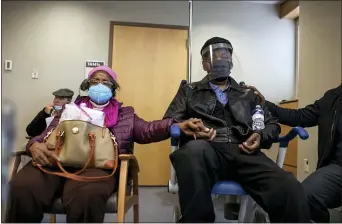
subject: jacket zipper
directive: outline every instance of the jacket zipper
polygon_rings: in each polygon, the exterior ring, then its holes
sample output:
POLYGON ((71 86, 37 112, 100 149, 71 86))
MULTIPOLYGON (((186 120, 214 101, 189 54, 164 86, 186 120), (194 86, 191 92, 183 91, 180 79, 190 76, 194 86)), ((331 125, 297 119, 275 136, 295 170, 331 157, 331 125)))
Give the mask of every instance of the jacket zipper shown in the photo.
MULTIPOLYGON (((329 150, 325 152, 321 158, 319 163, 317 167, 320 167, 321 164, 325 158, 328 153, 330 153, 333 142, 333 134, 334 134, 333 132, 335 124, 336 119, 337 109, 335 109, 333 118, 333 122, 331 128, 331 133, 330 131, 331 136, 329 144, 329 150)), ((337 107, 339 104, 339 97, 337 101, 337 107)))

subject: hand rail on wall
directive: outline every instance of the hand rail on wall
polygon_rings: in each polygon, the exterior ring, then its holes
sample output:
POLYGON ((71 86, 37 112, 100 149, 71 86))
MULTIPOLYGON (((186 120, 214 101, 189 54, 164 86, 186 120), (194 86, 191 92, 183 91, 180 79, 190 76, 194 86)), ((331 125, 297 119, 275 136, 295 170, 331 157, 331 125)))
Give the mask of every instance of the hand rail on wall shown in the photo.
POLYGON ((191 0, 189 0, 189 23, 188 40, 188 79, 188 83, 191 83, 191 79, 192 65, 192 18, 193 10, 192 5, 193 1, 191 0))

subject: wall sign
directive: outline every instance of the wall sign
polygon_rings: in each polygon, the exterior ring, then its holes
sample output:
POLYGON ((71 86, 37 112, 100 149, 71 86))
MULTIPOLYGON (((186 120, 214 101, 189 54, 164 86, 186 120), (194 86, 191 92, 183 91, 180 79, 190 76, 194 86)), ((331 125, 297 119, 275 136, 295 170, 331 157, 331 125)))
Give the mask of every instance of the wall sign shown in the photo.
POLYGON ((105 62, 103 61, 87 60, 85 64, 85 78, 88 78, 88 74, 91 69, 99 66, 104 66, 105 64, 105 62))

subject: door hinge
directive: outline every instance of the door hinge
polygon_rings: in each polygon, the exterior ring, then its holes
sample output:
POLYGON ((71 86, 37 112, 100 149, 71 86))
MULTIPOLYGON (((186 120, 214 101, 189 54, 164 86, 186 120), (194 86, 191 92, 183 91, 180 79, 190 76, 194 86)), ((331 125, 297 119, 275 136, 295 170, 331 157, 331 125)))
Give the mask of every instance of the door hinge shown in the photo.
POLYGON ((186 48, 189 49, 189 39, 186 39, 186 48))

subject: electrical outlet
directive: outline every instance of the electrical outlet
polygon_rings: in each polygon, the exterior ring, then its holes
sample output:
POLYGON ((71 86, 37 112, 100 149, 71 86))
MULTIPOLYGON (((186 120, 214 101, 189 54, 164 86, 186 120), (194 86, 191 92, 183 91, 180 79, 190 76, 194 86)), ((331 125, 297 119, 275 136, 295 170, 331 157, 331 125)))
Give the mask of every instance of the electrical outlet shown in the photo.
POLYGON ((309 173, 309 163, 308 159, 304 159, 304 172, 309 173))
POLYGON ((32 79, 38 79, 38 73, 33 72, 32 75, 32 79))
POLYGON ((38 79, 38 74, 39 76, 38 69, 33 69, 32 75, 32 79, 38 79))

